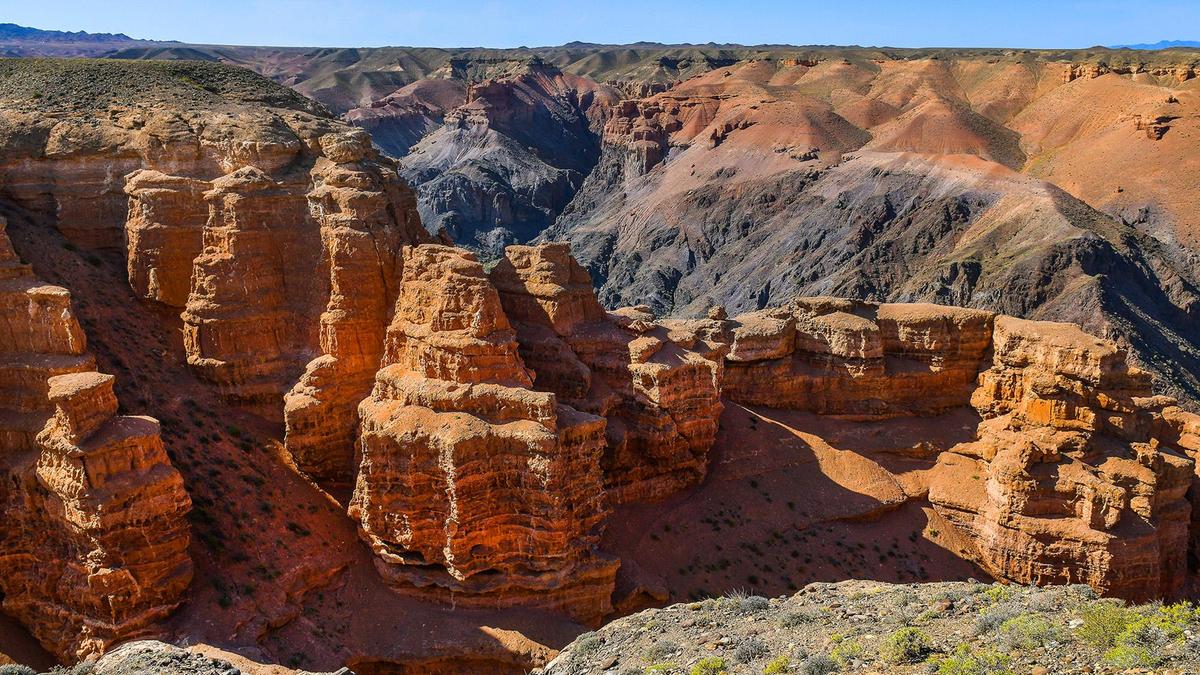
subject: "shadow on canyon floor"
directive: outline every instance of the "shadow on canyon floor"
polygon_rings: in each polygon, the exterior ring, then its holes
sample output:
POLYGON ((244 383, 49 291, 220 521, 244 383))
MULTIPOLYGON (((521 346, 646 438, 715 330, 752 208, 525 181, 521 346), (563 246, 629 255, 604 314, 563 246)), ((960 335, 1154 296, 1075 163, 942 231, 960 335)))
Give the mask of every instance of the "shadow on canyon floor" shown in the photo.
POLYGON ((601 547, 622 557, 621 587, 659 589, 675 601, 740 591, 770 596, 792 593, 810 582, 867 579, 899 583, 938 580, 988 579, 987 573, 957 555, 964 546, 926 503, 923 473, 932 468, 939 452, 974 437, 979 418, 967 409, 923 420, 907 418, 875 422, 843 421, 800 412, 744 406, 727 401, 706 480, 699 487, 658 504, 621 506, 611 520, 601 547))

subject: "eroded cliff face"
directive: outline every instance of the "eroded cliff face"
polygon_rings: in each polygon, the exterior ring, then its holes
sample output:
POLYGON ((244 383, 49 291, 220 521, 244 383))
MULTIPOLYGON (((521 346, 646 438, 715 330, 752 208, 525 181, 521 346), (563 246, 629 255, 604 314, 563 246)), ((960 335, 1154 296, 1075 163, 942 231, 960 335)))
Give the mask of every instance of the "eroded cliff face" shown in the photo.
MULTIPOLYGON (((970 409, 981 418, 972 439, 942 450, 922 480, 905 488, 907 499, 924 500, 964 537, 961 551, 997 578, 1028 584, 1086 583, 1105 594, 1134 599, 1178 596, 1186 578, 1191 508, 1187 497, 1195 482, 1195 425, 1200 416, 1181 411, 1170 398, 1152 395, 1150 374, 1128 365, 1125 352, 1111 341, 1095 338, 1069 324, 1028 321, 981 311, 929 305, 879 305, 835 299, 804 298, 783 309, 751 313, 724 322, 733 339, 725 363, 725 395, 731 400, 860 421, 940 415, 955 409, 970 409)), ((679 326, 703 326, 703 321, 682 321, 679 326)))
POLYGON ((708 344, 696 349, 695 340, 678 341, 644 312, 606 313, 596 299, 588 274, 573 260, 566 245, 552 244, 536 247, 512 246, 491 273, 506 311, 516 324, 522 356, 537 374, 535 388, 551 391, 572 405, 607 418, 608 426, 604 466, 609 497, 617 502, 658 500, 702 480, 721 411, 718 349, 708 344))
POLYGON ((405 249, 404 276, 374 392, 361 406, 360 465, 350 514, 361 522, 362 534, 378 556, 380 572, 402 591, 417 592, 470 605, 542 607, 561 610, 582 621, 595 623, 612 610, 609 600, 618 561, 598 554, 595 548, 607 511, 599 459, 603 449, 605 420, 558 403, 554 394, 530 391, 532 376, 519 358, 515 335, 480 264, 464 250, 435 246, 405 249))
POLYGON ((970 403, 983 417, 977 442, 960 445, 941 457, 929 499, 950 521, 974 538, 982 564, 999 577, 1029 583, 1086 583, 1105 594, 1138 599, 1177 596, 1186 577, 1190 516, 1187 494, 1195 479, 1195 451, 1177 440, 1184 418, 1170 399, 1152 396, 1149 374, 1126 365, 1124 354, 1110 342, 1094 339, 1071 325, 1036 323, 1000 316, 996 321, 993 365, 981 373, 970 403))
POLYGON ((97 373, 66 289, 41 283, 15 255, 0 220, 0 358, 5 376, 0 391, 0 504, 5 524, 0 530, 0 583, 4 610, 20 619, 43 645, 65 661, 98 654, 115 642, 149 631, 181 602, 192 576, 187 518, 190 502, 179 474, 166 455, 157 421, 149 417, 117 415, 118 402, 112 388, 114 376, 97 373))

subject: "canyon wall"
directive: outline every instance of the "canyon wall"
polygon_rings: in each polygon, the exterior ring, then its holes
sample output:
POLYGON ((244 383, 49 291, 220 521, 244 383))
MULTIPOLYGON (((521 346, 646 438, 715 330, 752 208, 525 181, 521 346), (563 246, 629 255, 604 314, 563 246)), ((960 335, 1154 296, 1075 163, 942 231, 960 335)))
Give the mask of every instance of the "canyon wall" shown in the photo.
POLYGON ((86 338, 74 315, 68 290, 40 282, 16 256, 0 220, 0 360, 4 384, 0 389, 0 502, 5 525, 0 530, 0 584, 4 610, 20 619, 47 648, 66 661, 101 653, 112 643, 150 631, 182 601, 192 575, 186 515, 191 505, 180 476, 166 455, 157 421, 149 417, 118 415, 112 376, 96 372, 94 359, 86 352, 86 338))
POLYGON ((1126 353, 1112 341, 1091 337, 1072 324, 1028 321, 981 311, 931 305, 875 304, 827 298, 803 298, 784 308, 751 313, 725 322, 733 338, 725 363, 725 394, 730 400, 862 421, 934 415, 965 408, 980 416, 974 438, 937 455, 923 489, 931 506, 971 544, 962 552, 996 578, 1027 584, 1086 583, 1104 594, 1139 600, 1178 596, 1184 588, 1195 489, 1198 416, 1179 409, 1171 398, 1152 395, 1150 374, 1127 364, 1126 353))
POLYGON ((361 404, 361 459, 350 515, 360 521, 363 536, 378 556, 379 571, 399 589, 469 605, 545 607, 562 610, 581 621, 595 624, 611 611, 609 598, 618 561, 598 554, 595 547, 608 512, 600 468, 605 420, 556 402, 554 394, 531 391, 532 375, 519 359, 515 335, 478 261, 459 248, 427 246, 406 249, 403 280, 374 392, 361 404))

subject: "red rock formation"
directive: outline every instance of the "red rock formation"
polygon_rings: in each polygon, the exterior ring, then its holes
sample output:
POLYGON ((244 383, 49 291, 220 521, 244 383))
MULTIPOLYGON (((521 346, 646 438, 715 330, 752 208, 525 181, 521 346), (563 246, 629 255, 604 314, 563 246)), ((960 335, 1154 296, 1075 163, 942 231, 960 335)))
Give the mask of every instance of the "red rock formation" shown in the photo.
POLYGON ((233 401, 268 405, 275 404, 303 351, 315 342, 314 296, 322 292, 312 273, 317 265, 320 248, 317 229, 310 219, 301 185, 280 183, 255 167, 244 167, 216 180, 205 196, 211 212, 203 234, 204 250, 195 262, 191 291, 183 314, 185 347, 190 364, 199 376, 218 385, 226 396, 233 401))
POLYGON ((322 355, 310 362, 300 379, 285 398, 286 446, 298 466, 312 476, 347 481, 352 477, 358 403, 368 395, 383 353, 384 332, 398 292, 401 245, 430 240, 416 215, 414 198, 390 170, 370 161, 370 138, 358 131, 321 138, 326 156, 318 160, 312 171, 312 188, 307 194, 310 212, 318 222, 329 276, 329 298, 320 320, 319 344, 322 355))
POLYGON ((558 403, 553 394, 528 390, 532 378, 517 353, 516 336, 481 265, 467 252, 439 245, 405 248, 404 273, 374 392, 361 406, 360 466, 350 514, 361 522, 361 534, 377 555, 377 568, 397 590, 483 606, 531 606, 562 610, 581 621, 594 623, 611 611, 610 598, 618 561, 599 556, 594 549, 607 512, 600 468, 605 420, 558 403))
POLYGON ((516 325, 522 355, 536 374, 535 387, 554 392, 571 405, 608 418, 607 448, 604 459, 605 481, 610 497, 617 502, 658 500, 703 479, 720 412, 719 362, 693 350, 691 341, 675 340, 668 330, 646 319, 633 321, 607 315, 596 300, 587 272, 572 259, 566 244, 549 244, 535 247, 515 246, 506 248, 505 257, 490 273, 506 310, 516 325))
POLYGON ((179 475, 165 454, 157 422, 151 418, 118 416, 112 376, 96 373, 65 289, 40 284, 14 254, 0 222, 0 366, 5 376, 0 391, 0 504, 4 525, 0 530, 0 581, 5 611, 19 618, 47 648, 66 660, 97 654, 114 642, 143 633, 177 607, 191 578, 186 514, 191 505, 179 475))
POLYGON ((874 304, 828 298, 804 298, 787 307, 737 316, 731 323, 733 338, 726 364, 725 389, 730 398, 742 402, 837 415, 868 418, 933 414, 965 404, 991 340, 991 312, 932 305, 874 304))
POLYGON ((47 380, 55 375, 94 370, 94 360, 86 350, 86 338, 73 313, 69 292, 64 288, 48 285, 35 278, 30 267, 19 260, 5 233, 6 222, 0 217, 0 411, 0 441, 9 454, 36 449, 35 438, 53 407, 49 402, 47 380))
POLYGON ((193 263, 202 250, 202 232, 208 217, 208 208, 201 195, 211 187, 206 181, 177 176, 170 176, 154 170, 138 170, 126 178, 125 191, 129 196, 129 214, 126 221, 127 265, 130 284, 138 296, 174 307, 185 307, 190 292, 193 263))
POLYGON ((1191 510, 1185 496, 1193 480, 1194 464, 1163 431, 1170 400, 1151 396, 1149 375, 1125 364, 1125 354, 1111 342, 1086 335, 1073 325, 996 318, 992 366, 982 372, 970 402, 983 417, 977 442, 962 444, 939 458, 929 496, 938 512, 969 536, 980 564, 998 577, 1025 583, 1086 583, 1106 594, 1135 599, 1175 596, 1182 587, 1187 568, 1186 554, 1191 510))

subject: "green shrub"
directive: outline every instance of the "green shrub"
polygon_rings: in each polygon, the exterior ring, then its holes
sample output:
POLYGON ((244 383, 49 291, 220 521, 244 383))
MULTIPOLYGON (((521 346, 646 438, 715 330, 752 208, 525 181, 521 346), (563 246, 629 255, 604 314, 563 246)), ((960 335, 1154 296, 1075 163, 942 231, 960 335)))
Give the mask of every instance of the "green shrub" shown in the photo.
POLYGON ((831 656, 837 663, 843 667, 849 665, 852 661, 860 658, 863 654, 863 648, 857 641, 849 639, 841 639, 834 647, 831 652, 831 656))
POLYGON ((707 657, 702 659, 691 668, 690 675, 723 675, 727 674, 726 663, 721 657, 707 657))
POLYGON ((5 665, 0 665, 0 675, 37 675, 37 672, 33 669, 27 666, 18 664, 9 664, 5 665))
POLYGON ((665 662, 652 665, 644 670, 645 675, 672 675, 681 672, 677 664, 669 662, 665 662))
POLYGON ((1087 606, 1081 613, 1082 624, 1077 630, 1078 637, 1086 643, 1101 649, 1114 646, 1119 635, 1125 630, 1128 625, 1137 619, 1136 613, 1118 602, 1102 601, 1087 606))
POLYGON ((995 604, 1011 599, 1015 594, 1014 590, 1008 586, 996 584, 988 588, 981 594, 986 601, 995 604))
POLYGON ((791 664, 789 656, 781 655, 770 661, 764 669, 764 675, 778 675, 788 672, 791 664))
POLYGON ((881 650, 881 657, 888 662, 895 664, 916 663, 923 661, 932 650, 928 636, 917 628, 907 627, 896 631, 887 638, 881 650))
POLYGON ((1152 614, 1138 616, 1128 623, 1115 640, 1117 646, 1142 647, 1154 653, 1173 642, 1181 641, 1197 619, 1196 609, 1188 601, 1172 605, 1159 607, 1152 614))
POLYGON ((936 672, 940 675, 1010 675, 1014 672, 1011 667, 1011 657, 989 649, 975 652, 967 644, 960 644, 952 654, 933 662, 937 665, 936 672))
POLYGON ((1050 643, 1061 641, 1060 630, 1042 616, 1033 614, 1025 614, 1005 621, 999 628, 999 637, 1001 642, 1008 650, 1031 649, 1045 646, 1050 643))
POLYGON ((1102 659, 1106 664, 1120 669, 1141 668, 1151 668, 1156 666, 1160 663, 1161 659, 1143 647, 1127 646, 1117 646, 1105 652, 1102 659))

